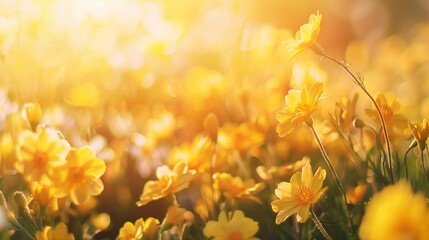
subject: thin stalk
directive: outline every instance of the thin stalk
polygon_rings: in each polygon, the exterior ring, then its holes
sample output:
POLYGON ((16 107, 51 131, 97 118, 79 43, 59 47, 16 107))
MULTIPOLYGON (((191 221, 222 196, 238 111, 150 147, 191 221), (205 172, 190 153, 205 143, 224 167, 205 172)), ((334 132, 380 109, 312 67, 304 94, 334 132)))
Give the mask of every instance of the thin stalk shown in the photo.
POLYGON ((350 216, 348 212, 347 204, 347 200, 346 193, 343 187, 336 171, 332 164, 326 151, 316 131, 312 125, 308 125, 313 135, 317 142, 322 155, 332 174, 342 195, 343 200, 345 205, 345 209, 348 221, 349 227, 352 227, 352 222, 350 216))
POLYGON ((413 148, 417 146, 417 142, 414 140, 407 149, 404 155, 404 159, 405 173, 406 181, 408 181, 408 171, 407 158, 408 154, 413 148))
POLYGON ((183 238, 187 225, 185 224, 183 224, 181 228, 180 237, 179 235, 179 240, 183 240, 183 238))
POLYGON ((424 173, 426 182, 429 184, 429 180, 428 173, 426 172, 424 160, 424 149, 422 149, 420 155, 421 155, 421 159, 423 172, 424 173))
POLYGON ((376 109, 379 118, 386 143, 387 153, 388 164, 389 168, 389 172, 392 182, 394 182, 394 177, 392 161, 391 150, 390 142, 388 134, 386 122, 380 108, 377 103, 376 101, 368 91, 361 80, 360 80, 358 76, 352 72, 351 71, 344 62, 337 60, 337 59, 326 54, 323 49, 317 43, 316 47, 315 52, 323 57, 324 57, 334 62, 339 65, 352 77, 353 81, 369 98, 373 104, 376 109))
POLYGON ((343 141, 346 146, 352 154, 354 159, 361 163, 364 163, 364 161, 362 157, 354 150, 353 145, 353 144, 350 138, 347 139, 344 134, 340 129, 338 125, 334 123, 332 116, 331 117, 331 121, 336 130, 336 131, 339 135, 343 141))
POLYGON ((313 208, 311 208, 311 210, 310 214, 312 218, 312 219, 315 224, 326 240, 332 240, 332 239, 323 226, 319 220, 314 212, 313 208))

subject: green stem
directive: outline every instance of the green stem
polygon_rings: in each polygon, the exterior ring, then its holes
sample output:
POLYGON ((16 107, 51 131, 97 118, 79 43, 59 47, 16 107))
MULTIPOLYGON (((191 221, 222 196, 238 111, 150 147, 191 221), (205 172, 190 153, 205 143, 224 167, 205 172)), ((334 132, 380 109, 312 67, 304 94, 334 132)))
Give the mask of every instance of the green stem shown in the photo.
POLYGON ((342 185, 337 173, 331 162, 327 153, 317 133, 313 126, 307 124, 313 134, 313 135, 317 142, 322 155, 332 174, 342 195, 343 200, 345 205, 345 209, 348 221, 349 227, 352 227, 352 223, 351 218, 348 212, 347 201, 346 193, 343 186, 342 185))
POLYGON ((414 140, 410 145, 406 151, 404 156, 404 160, 405 172, 406 181, 408 181, 408 171, 407 158, 408 154, 413 148, 417 146, 417 141, 414 140))
POLYGON ((426 182, 429 184, 429 180, 428 173, 426 172, 424 160, 424 149, 422 149, 420 155, 421 155, 421 159, 423 172, 424 173, 426 182))
POLYGON ((312 218, 312 219, 315 224, 326 240, 332 240, 332 239, 327 232, 319 220, 314 212, 313 208, 311 208, 311 210, 310 214, 312 218))
POLYGON ((381 125, 384 136, 386 142, 387 154, 387 158, 389 169, 390 179, 391 177, 392 182, 394 182, 394 175, 392 163, 391 149, 390 142, 388 134, 386 122, 380 108, 377 103, 376 101, 368 91, 363 83, 356 74, 353 73, 344 62, 337 60, 337 59, 326 54, 323 49, 317 44, 315 47, 315 52, 320 55, 334 62, 342 67, 352 78, 354 83, 368 96, 370 100, 373 104, 377 112, 381 125))

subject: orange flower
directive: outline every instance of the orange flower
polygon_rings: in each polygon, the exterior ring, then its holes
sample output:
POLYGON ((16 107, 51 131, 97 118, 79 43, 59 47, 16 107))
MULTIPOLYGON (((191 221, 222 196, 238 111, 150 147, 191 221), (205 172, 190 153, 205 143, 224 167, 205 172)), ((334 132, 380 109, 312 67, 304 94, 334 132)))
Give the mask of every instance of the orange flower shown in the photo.
POLYGON ((276 224, 279 224, 283 222, 293 214, 297 212, 297 222, 305 222, 309 216, 309 209, 311 205, 318 201, 325 192, 328 187, 322 188, 323 182, 326 176, 326 171, 319 167, 313 177, 312 167, 308 161, 301 171, 297 172, 291 177, 290 182, 283 182, 279 183, 277 189, 275 190, 275 194, 279 199, 275 200, 271 203, 273 211, 277 213, 276 224))
POLYGON ((145 185, 139 201, 137 203, 138 206, 142 206, 145 205, 151 201, 159 199, 165 197, 170 194, 175 193, 187 188, 189 185, 189 183, 196 172, 195 170, 188 170, 188 166, 186 162, 178 162, 172 170, 167 166, 158 167, 156 171, 157 181, 148 181, 145 185))
POLYGON ((60 132, 46 127, 39 127, 36 133, 27 130, 21 133, 18 140, 18 157, 20 161, 18 168, 22 166, 24 175, 27 180, 49 185, 50 184, 54 168, 64 164, 68 153, 71 147, 67 141, 65 140, 60 132))
POLYGON ((308 91, 306 85, 303 86, 301 90, 290 90, 285 98, 287 106, 284 110, 276 113, 276 119, 280 122, 277 126, 276 130, 280 137, 282 137, 288 134, 298 125, 302 123, 307 121, 311 121, 311 116, 318 108, 318 103, 320 100, 321 95, 323 91, 323 84, 320 82, 315 82, 308 91))
POLYGON ((359 183, 355 188, 351 189, 347 192, 347 200, 352 203, 355 204, 360 201, 364 198, 367 192, 367 185, 362 183, 359 183))
POLYGON ((79 149, 72 149, 67 159, 67 163, 62 167, 59 168, 55 175, 56 185, 56 196, 61 197, 70 196, 72 202, 77 205, 80 205, 86 202, 90 196, 95 196, 100 194, 104 188, 103 182, 99 179, 104 173, 106 169, 106 164, 101 160, 96 157, 94 152, 88 147, 83 147, 79 149))

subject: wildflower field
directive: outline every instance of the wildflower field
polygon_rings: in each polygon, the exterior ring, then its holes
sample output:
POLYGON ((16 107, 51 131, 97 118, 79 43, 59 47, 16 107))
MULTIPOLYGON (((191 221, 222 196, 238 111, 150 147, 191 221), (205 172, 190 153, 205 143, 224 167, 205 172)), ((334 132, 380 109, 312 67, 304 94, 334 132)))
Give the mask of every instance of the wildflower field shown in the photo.
POLYGON ((152 240, 214 240, 297 239, 429 240, 429 151, 427 147, 429 108, 429 4, 425 1, 332 0, 312 1, 271 0, 267 1, 247 0, 0 0, 0 240, 152 240))

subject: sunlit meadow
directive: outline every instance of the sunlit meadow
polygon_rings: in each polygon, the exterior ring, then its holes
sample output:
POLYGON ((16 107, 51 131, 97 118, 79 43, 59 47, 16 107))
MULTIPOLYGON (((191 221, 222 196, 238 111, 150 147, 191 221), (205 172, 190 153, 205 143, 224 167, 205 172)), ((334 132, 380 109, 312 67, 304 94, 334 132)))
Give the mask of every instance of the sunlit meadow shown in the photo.
POLYGON ((95 239, 138 240, 197 240, 306 239, 429 240, 429 151, 427 147, 429 107, 429 6, 426 1, 328 0, 320 1, 258 0, 181 0, 0 0, 0 240, 84 240, 95 239))

